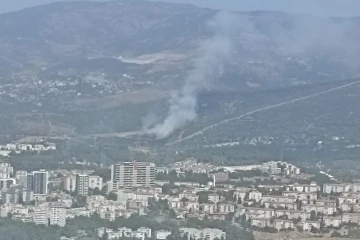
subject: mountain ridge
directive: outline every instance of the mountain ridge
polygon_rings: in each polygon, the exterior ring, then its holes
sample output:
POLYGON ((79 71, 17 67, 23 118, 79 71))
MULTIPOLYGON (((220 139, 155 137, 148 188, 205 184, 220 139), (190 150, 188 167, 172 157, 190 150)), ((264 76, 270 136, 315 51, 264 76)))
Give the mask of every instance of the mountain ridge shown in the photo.
MULTIPOLYGON (((85 61, 89 58, 122 56, 135 57, 150 54, 159 54, 165 52, 185 54, 186 58, 178 62, 178 66, 192 66, 188 64, 199 44, 211 34, 206 27, 207 22, 219 11, 211 9, 201 8, 186 4, 149 2, 138 0, 131 1, 93 2, 78 1, 53 3, 26 9, 16 12, 0 14, 0 50, 9 67, 0 70, 2 74, 9 75, 13 73, 30 72, 37 74, 58 64, 81 58, 85 61)), ((321 79, 343 79, 356 77, 358 73, 355 54, 360 52, 359 46, 355 41, 360 33, 354 26, 360 25, 359 18, 340 18, 332 19, 270 11, 255 11, 253 12, 235 12, 241 18, 239 25, 245 29, 237 37, 237 49, 236 56, 232 61, 229 75, 233 74, 252 85, 265 85, 270 82, 288 81, 297 77, 300 82, 312 77, 311 81, 321 79), (333 44, 343 35, 344 45, 333 44), (317 30, 325 27, 329 30, 322 36, 317 30), (345 36, 346 31, 355 36, 345 36), (356 65, 350 68, 349 64, 356 65)), ((172 72, 184 71, 181 68, 173 68, 172 72)))

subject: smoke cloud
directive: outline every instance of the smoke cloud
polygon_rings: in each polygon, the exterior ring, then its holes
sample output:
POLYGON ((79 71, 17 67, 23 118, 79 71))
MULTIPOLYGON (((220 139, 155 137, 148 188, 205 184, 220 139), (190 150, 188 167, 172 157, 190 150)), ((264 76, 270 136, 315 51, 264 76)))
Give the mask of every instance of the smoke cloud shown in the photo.
POLYGON ((147 130, 148 133, 156 135, 159 139, 167 138, 169 136, 176 130, 183 127, 190 122, 195 120, 197 116, 197 97, 199 92, 203 90, 206 85, 211 81, 219 77, 223 74, 223 67, 225 62, 231 56, 233 48, 233 39, 239 20, 235 15, 228 13, 222 12, 218 14, 207 24, 209 28, 213 32, 213 36, 209 39, 202 41, 197 53, 197 57, 194 62, 194 68, 188 74, 185 80, 185 84, 182 89, 174 94, 171 99, 167 117, 162 122, 147 130))
POLYGON ((159 117, 152 112, 150 112, 150 113, 146 115, 146 116, 142 118, 142 131, 147 131, 147 129, 148 129, 155 126, 159 121, 159 117))

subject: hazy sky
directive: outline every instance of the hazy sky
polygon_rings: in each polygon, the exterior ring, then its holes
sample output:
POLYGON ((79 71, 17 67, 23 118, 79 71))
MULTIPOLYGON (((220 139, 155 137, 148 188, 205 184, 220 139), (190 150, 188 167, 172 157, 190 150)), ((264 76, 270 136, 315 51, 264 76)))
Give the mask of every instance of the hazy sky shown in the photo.
MULTIPOLYGON (((321 16, 360 16, 360 0, 161 0, 167 2, 181 2, 193 4, 206 7, 244 11, 255 10, 273 10, 290 12, 311 14, 321 16)), ((57 1, 61 0, 0 0, 0 12, 5 12, 18 10, 23 8, 57 1)))

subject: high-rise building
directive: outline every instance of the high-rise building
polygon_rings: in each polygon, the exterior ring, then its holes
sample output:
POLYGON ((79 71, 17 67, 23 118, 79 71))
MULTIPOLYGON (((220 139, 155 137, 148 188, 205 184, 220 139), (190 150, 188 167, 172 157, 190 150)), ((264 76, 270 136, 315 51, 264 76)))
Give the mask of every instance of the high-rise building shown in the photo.
POLYGON ((18 185, 21 185, 25 187, 27 186, 27 172, 22 170, 18 170, 20 171, 16 171, 15 176, 16 181, 18 185))
POLYGON ((70 175, 66 176, 63 180, 63 186, 65 190, 71 192, 75 192, 76 190, 76 176, 74 175, 70 175))
POLYGON ((7 190, 1 192, 1 201, 3 204, 7 204, 11 203, 15 204, 19 203, 19 189, 15 188, 11 188, 7 190))
POLYGON ((76 193, 79 195, 87 196, 88 195, 89 187, 89 176, 87 175, 77 174, 76 177, 76 193))
POLYGON ((103 178, 102 178, 99 176, 89 176, 89 187, 90 189, 94 189, 99 188, 97 189, 102 190, 103 184, 103 178))
POLYGON ((41 205, 34 207, 33 220, 33 222, 37 225, 43 225, 48 226, 49 222, 48 218, 49 214, 49 210, 48 206, 44 204, 45 205, 41 205))
POLYGON ((153 185, 155 180, 155 164, 146 162, 125 162, 123 163, 115 164, 111 166, 111 181, 113 185, 113 189, 124 188, 128 189, 136 187, 144 186, 148 187, 153 185))
POLYGON ((57 203, 51 203, 49 206, 49 224, 52 225, 57 225, 61 227, 64 227, 66 223, 66 208, 64 205, 57 203))
POLYGON ((8 189, 17 182, 16 181, 16 180, 12 178, 6 178, 4 179, 0 179, 0 190, 4 190, 8 189))
POLYGON ((2 162, 1 164, 0 162, 0 178, 5 178, 3 179, 10 178, 13 173, 13 167, 11 167, 10 163, 6 163, 2 162))
POLYGON ((28 190, 24 187, 20 185, 13 185, 8 189, 1 191, 1 202, 4 204, 12 203, 14 204, 21 203, 25 203, 27 204, 34 200, 34 196, 32 191, 28 190))
POLYGON ((27 188, 30 190, 34 191, 34 195, 47 195, 48 191, 48 172, 45 170, 41 170, 39 171, 35 171, 27 175, 27 188))

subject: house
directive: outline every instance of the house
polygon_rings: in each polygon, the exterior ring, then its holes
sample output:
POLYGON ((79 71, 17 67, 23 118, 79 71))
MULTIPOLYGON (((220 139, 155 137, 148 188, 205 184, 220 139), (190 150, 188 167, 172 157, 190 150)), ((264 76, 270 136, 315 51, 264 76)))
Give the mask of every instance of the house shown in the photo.
POLYGON ((350 212, 359 213, 360 211, 360 205, 357 203, 341 203, 343 204, 339 204, 339 208, 343 211, 346 212, 350 212))
POLYGON ((304 232, 305 231, 311 231, 313 229, 320 229, 320 221, 304 221, 302 224, 304 232))
POLYGON ((320 190, 320 188, 317 184, 316 182, 312 182, 309 184, 298 184, 296 183, 292 185, 287 186, 287 191, 291 191, 304 192, 316 192, 320 190))
POLYGON ((254 201, 259 202, 262 198, 262 193, 256 190, 253 190, 249 192, 249 200, 256 200, 254 201))
POLYGON ((205 203, 200 205, 200 210, 202 210, 204 212, 212 214, 217 212, 217 205, 215 204, 205 203))
POLYGON ((262 228, 266 227, 271 226, 271 223, 270 218, 252 218, 251 220, 251 224, 252 226, 256 226, 262 228))
POLYGON ((259 218, 270 218, 276 215, 274 209, 258 208, 254 208, 240 207, 237 209, 238 215, 246 214, 247 215, 255 215, 259 218))
POLYGON ((294 224, 292 220, 284 219, 275 219, 274 224, 274 228, 276 228, 278 230, 284 229, 288 229, 290 228, 294 229, 294 224))
POLYGON ((303 211, 291 210, 281 209, 277 209, 275 212, 276 217, 278 218, 282 216, 287 216, 288 219, 295 219, 302 218, 300 219, 305 220, 309 218, 310 218, 310 212, 303 211))
POLYGON ((200 207, 200 204, 196 201, 197 202, 188 201, 190 202, 185 202, 184 205, 185 208, 189 210, 189 212, 198 211, 200 207))
POLYGON ((137 229, 137 232, 144 233, 146 238, 151 238, 152 236, 152 230, 149 228, 141 227, 137 229))
POLYGON ((274 208, 278 209, 279 208, 283 208, 293 210, 297 210, 297 203, 293 202, 275 202, 269 201, 271 202, 264 202, 265 209, 266 208, 274 208))
POLYGON ((296 200, 297 198, 293 196, 279 196, 269 195, 265 195, 263 196, 262 197, 262 201, 265 202, 281 202, 285 203, 290 202, 290 203, 292 202, 296 202, 296 200))
POLYGON ((342 191, 341 196, 346 197, 352 197, 358 199, 360 199, 360 192, 343 192, 342 191))
POLYGON ((223 203, 225 204, 218 204, 218 212, 221 213, 231 213, 235 212, 235 208, 233 204, 227 204, 223 203))
POLYGON ((210 214, 206 215, 207 219, 212 220, 226 220, 227 214, 217 213, 213 214, 210 214))
POLYGON ((317 198, 317 193, 315 192, 304 192, 290 191, 286 191, 282 193, 282 196, 295 197, 296 199, 305 200, 316 200, 317 198))
POLYGON ((316 201, 316 204, 323 206, 325 206, 336 207, 336 202, 335 200, 319 199, 316 201))
POLYGON ((248 192, 252 190, 251 189, 245 188, 237 188, 234 192, 233 198, 234 197, 238 202, 238 199, 244 200, 248 192))
POLYGON ((342 221, 341 217, 334 217, 328 216, 324 216, 323 219, 325 226, 340 227, 340 225, 342 221))
POLYGON ((161 240, 166 240, 169 235, 170 237, 171 233, 172 232, 164 230, 160 230, 155 233, 156 237, 156 239, 161 240))
POLYGON ((339 205, 345 203, 359 203, 359 197, 347 196, 341 196, 337 197, 339 204, 339 205))
POLYGON ((208 197, 208 201, 214 203, 218 203, 220 200, 220 196, 217 194, 209 194, 208 197))
POLYGON ((360 214, 358 213, 343 213, 342 216, 342 222, 345 223, 355 223, 360 224, 360 214))
POLYGON ((221 239, 226 239, 226 233, 218 229, 205 228, 205 229, 185 228, 179 228, 181 237, 184 237, 190 240, 190 239, 197 240, 204 239, 208 240, 221 239))
POLYGON ((342 184, 324 184, 323 189, 323 193, 330 194, 335 193, 352 192, 360 192, 360 183, 344 183, 342 184))
POLYGON ((302 210, 309 212, 313 211, 317 212, 321 212, 325 214, 326 215, 331 215, 335 212, 337 211, 336 206, 329 206, 314 204, 305 204, 302 206, 302 210))
POLYGON ((179 209, 183 208, 184 206, 184 202, 177 200, 172 200, 168 202, 170 208, 179 209))
POLYGON ((188 201, 197 202, 199 198, 199 196, 197 195, 192 193, 184 192, 179 194, 179 198, 182 199, 184 198, 190 200, 188 201))

